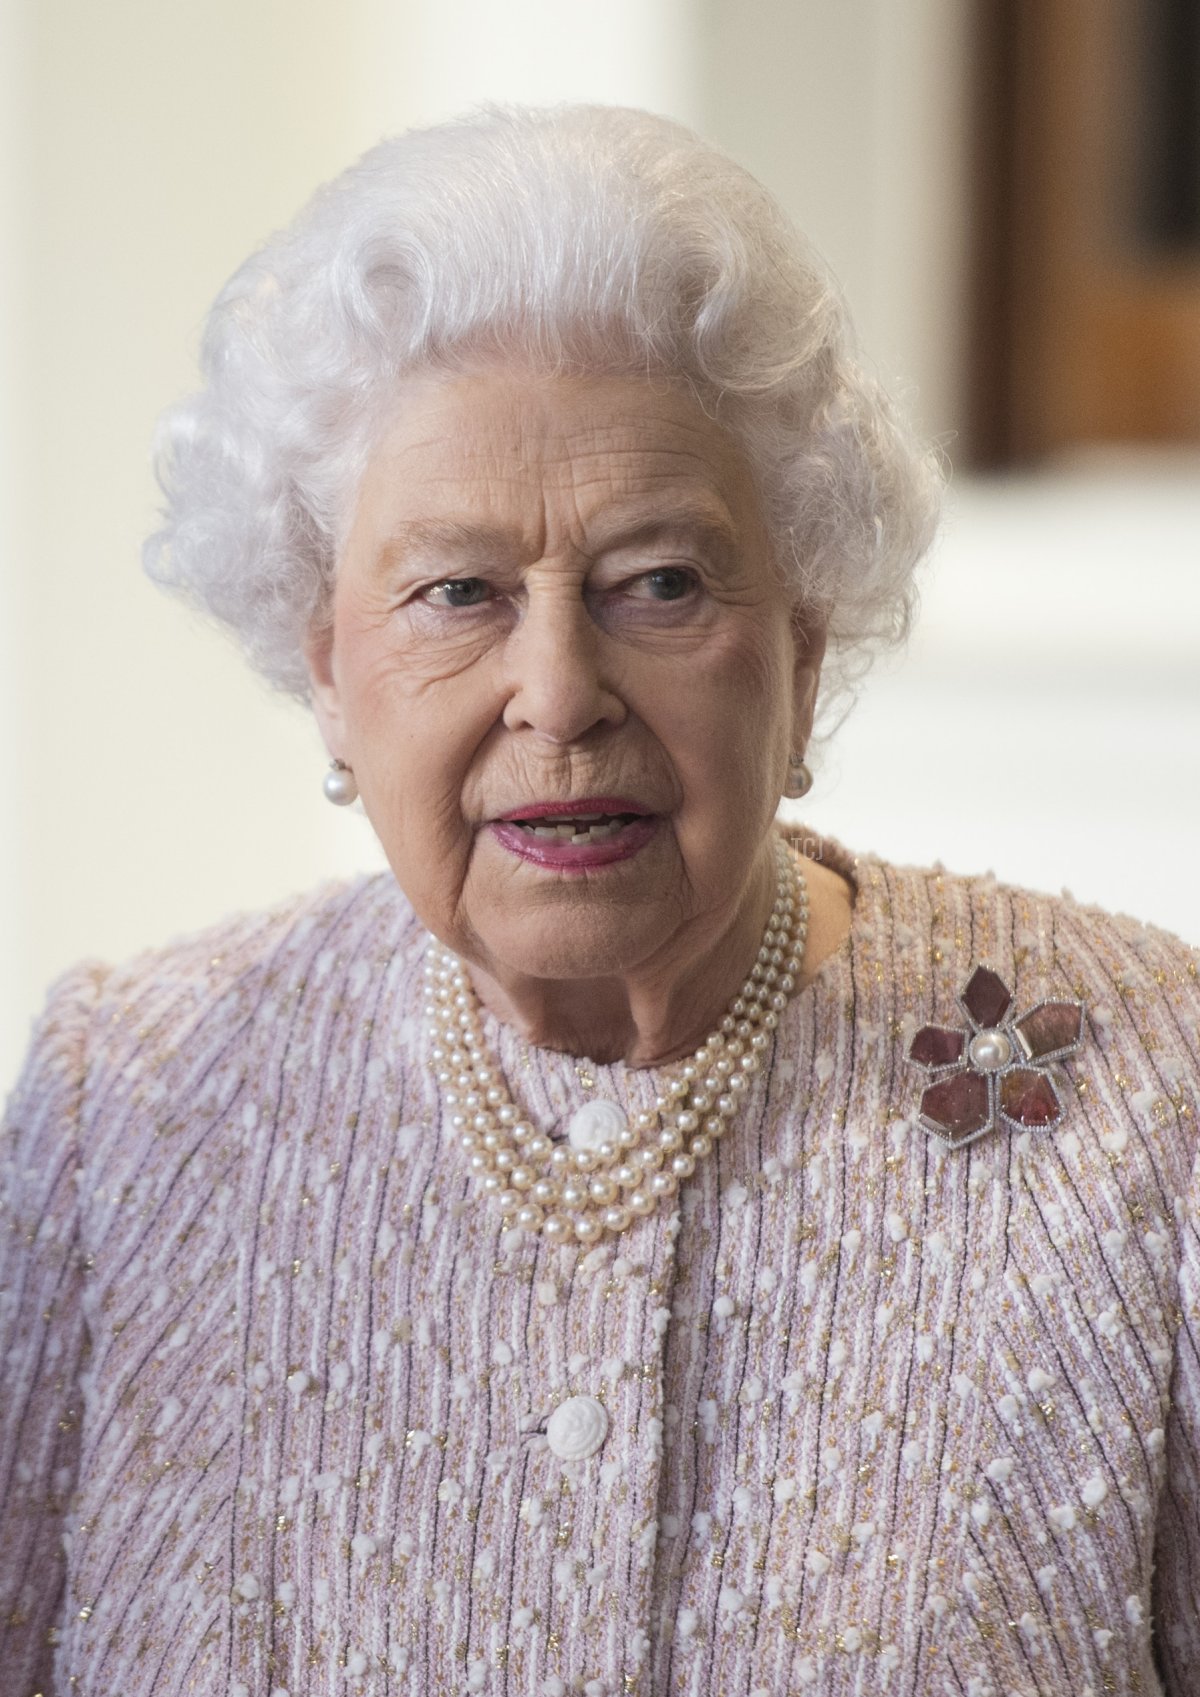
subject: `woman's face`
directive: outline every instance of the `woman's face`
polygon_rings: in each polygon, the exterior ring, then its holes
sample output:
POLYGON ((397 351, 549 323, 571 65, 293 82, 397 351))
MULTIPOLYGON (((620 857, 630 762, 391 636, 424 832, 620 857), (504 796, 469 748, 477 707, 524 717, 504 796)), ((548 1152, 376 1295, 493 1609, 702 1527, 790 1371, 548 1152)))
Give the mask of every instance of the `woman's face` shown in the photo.
POLYGON ((364 475, 334 584, 331 627, 309 647, 317 711, 329 749, 353 768, 364 805, 396 876, 424 924, 465 958, 501 977, 576 978, 686 965, 731 924, 769 863, 768 837, 791 749, 806 742, 821 644, 794 624, 788 593, 775 570, 751 475, 735 443, 683 389, 629 377, 551 378, 502 367, 409 380, 364 475))

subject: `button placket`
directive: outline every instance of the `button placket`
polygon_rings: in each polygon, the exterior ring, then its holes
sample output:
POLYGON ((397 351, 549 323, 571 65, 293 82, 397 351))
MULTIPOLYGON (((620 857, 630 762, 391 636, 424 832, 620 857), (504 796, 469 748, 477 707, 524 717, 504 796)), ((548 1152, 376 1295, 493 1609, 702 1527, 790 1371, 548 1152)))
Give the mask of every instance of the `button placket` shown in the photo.
POLYGON ((638 1226, 621 1244, 584 1253, 563 1251, 574 1263, 559 1279, 557 1300, 529 1317, 541 1334, 535 1357, 560 1364, 555 1383, 529 1384, 533 1405, 543 1408, 541 1443, 529 1457, 522 1526, 514 1547, 514 1598, 539 1615, 537 1631, 528 1638, 523 1680, 561 1679, 569 1690, 573 1681, 601 1679, 607 1689, 619 1690, 641 1667, 648 1643, 662 1455, 663 1329, 653 1314, 667 1303, 674 1278, 675 1218, 666 1210, 638 1226))

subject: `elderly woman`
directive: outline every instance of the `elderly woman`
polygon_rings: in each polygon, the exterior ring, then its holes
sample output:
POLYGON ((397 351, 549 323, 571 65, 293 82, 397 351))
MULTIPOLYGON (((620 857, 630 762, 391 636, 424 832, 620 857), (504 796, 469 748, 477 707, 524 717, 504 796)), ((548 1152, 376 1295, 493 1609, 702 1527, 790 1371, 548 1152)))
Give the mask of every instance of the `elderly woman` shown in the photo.
POLYGON ((6 1693, 308 1697, 352 1693, 942 1697, 1194 1693, 1200 1646, 1200 1253, 1196 1099, 1200 994, 1193 957, 1169 935, 979 877, 899 868, 775 826, 779 797, 803 795, 818 683, 836 698, 874 645, 903 633, 937 479, 852 358, 832 287, 761 187, 676 125, 625 110, 507 111, 380 145, 240 270, 213 308, 202 391, 165 421, 166 527, 149 547, 150 569, 237 630, 257 667, 313 707, 333 763, 324 788, 338 804, 360 797, 394 872, 324 889, 115 968, 87 963, 55 987, 8 1115, 0 1555, 6 1693))

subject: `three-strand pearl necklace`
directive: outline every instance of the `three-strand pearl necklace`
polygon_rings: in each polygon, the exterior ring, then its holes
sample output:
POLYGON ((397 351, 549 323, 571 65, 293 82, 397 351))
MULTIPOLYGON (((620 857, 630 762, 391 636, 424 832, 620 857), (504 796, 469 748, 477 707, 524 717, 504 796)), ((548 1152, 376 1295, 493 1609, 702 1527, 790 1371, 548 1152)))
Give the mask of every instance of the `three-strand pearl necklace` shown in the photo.
POLYGON ((766 1056, 781 1015, 798 981, 807 932, 807 888, 797 858, 781 839, 777 842, 777 893, 755 965, 719 1025, 689 1058, 672 1066, 652 1109, 636 1113, 631 1124, 614 1102, 590 1101, 572 1117, 567 1140, 554 1141, 522 1116, 486 1046, 477 999, 463 962, 432 939, 426 958, 426 1015, 433 1027, 432 1057, 452 1127, 471 1168, 508 1225, 541 1234, 550 1242, 594 1244, 606 1233, 620 1233, 672 1195, 723 1135, 766 1056))

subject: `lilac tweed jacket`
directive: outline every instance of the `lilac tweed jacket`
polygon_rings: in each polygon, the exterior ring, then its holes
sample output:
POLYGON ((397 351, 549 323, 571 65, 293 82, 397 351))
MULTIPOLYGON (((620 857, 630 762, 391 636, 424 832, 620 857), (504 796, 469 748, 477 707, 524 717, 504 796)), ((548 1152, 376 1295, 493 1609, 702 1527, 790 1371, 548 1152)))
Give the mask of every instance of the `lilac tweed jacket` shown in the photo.
MULTIPOLYGON (((574 1251, 502 1231, 446 1133, 419 1010, 423 934, 389 875, 334 886, 114 968, 80 966, 55 987, 5 1122, 0 1250, 0 1686, 7 1697, 366 1697, 384 1693, 491 1697, 1086 1696, 1200 1692, 1200 984, 1191 950, 1139 923, 980 879, 845 858, 825 847, 858 885, 851 937, 789 1007, 771 1059, 726 1138, 671 1205, 600 1248, 574 1251), (1062 1071, 1066 1117, 1056 1130, 992 1134, 948 1152, 914 1121, 923 1081, 904 1053, 917 1025, 959 1023, 954 997, 977 960, 993 964, 1025 1007, 1052 996, 1086 1003, 1084 1046, 1062 1071), (596 1397, 608 1413, 607 1437, 589 1459, 563 1460, 546 1437, 547 1417, 570 1394, 596 1397)), ((535 1050, 493 1021, 487 1026, 515 1096, 548 1128, 595 1093, 635 1108, 653 1097, 654 1075, 535 1050)))

